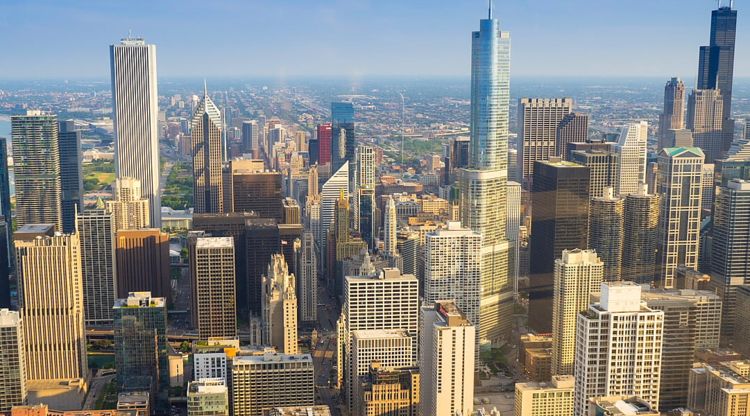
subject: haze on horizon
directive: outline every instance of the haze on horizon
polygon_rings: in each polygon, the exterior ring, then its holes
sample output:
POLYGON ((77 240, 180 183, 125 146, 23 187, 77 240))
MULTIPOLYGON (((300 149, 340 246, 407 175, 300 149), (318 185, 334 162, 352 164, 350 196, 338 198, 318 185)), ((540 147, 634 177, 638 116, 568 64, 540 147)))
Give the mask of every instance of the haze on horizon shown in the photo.
MULTIPOLYGON (((159 77, 328 77, 433 76, 468 77, 470 64, 470 32, 478 29, 478 20, 487 17, 486 0, 255 0, 90 2, 85 0, 53 1, 3 0, 0 4, 0 79, 43 79, 82 78, 109 79, 108 46, 131 33, 157 45, 159 77)), ((716 1, 650 0, 614 1, 572 0, 496 1, 494 14, 512 37, 512 77, 670 77, 695 78, 699 46, 708 43, 711 10, 716 7, 716 1)), ((741 2, 738 17, 735 77, 750 77, 750 32, 741 2)))

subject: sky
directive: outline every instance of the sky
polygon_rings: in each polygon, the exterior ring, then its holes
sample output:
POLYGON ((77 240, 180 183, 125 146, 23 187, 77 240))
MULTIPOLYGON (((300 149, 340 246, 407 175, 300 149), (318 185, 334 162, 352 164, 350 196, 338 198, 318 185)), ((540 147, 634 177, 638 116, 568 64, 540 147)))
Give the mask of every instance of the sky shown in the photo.
MULTIPOLYGON (((478 30, 478 20, 487 16, 487 0, 75 0, 0 0, 0 79, 109 79, 108 46, 129 33, 156 44, 159 77, 369 77, 392 76, 427 77, 469 77, 471 31, 478 30)), ((716 7, 716 0, 495 0, 495 15, 512 37, 512 77, 696 77, 699 46, 708 43, 711 10, 716 7)), ((750 22, 743 9, 750 9, 750 2, 739 1, 735 77, 750 76, 750 22)))

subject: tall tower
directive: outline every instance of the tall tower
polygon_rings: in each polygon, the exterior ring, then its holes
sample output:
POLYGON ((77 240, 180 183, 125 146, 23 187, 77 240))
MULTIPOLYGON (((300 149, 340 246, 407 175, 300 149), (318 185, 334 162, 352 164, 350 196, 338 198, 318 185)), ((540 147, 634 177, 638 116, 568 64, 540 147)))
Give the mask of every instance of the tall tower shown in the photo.
POLYGON ((687 128, 692 131, 693 140, 693 144, 703 150, 706 156, 706 163, 713 163, 714 160, 721 157, 723 151, 723 111, 724 100, 719 90, 708 89, 704 90, 698 89, 694 89, 691 93, 688 100, 687 123, 687 128))
POLYGON ((285 354, 297 354, 298 350, 297 333, 297 316, 298 318, 295 275, 289 273, 287 264, 282 254, 275 254, 268 266, 267 273, 263 276, 262 301, 263 340, 264 344, 274 346, 281 352, 285 354))
POLYGON ((518 147, 518 165, 521 170, 521 179, 526 189, 530 189, 530 182, 533 178, 534 165, 537 160, 548 160, 554 156, 558 156, 563 150, 556 148, 557 134, 562 121, 572 113, 573 103, 572 98, 520 98, 518 108, 518 128, 519 132, 518 147))
POLYGON ((76 128, 73 120, 59 122, 58 143, 60 166, 61 200, 62 232, 67 233, 72 233, 75 229, 76 212, 83 212, 83 188, 81 160, 81 133, 76 128))
POLYGON ((237 337, 235 263, 235 246, 233 237, 211 237, 200 231, 189 233, 189 249, 192 296, 192 313, 193 325, 197 329, 199 338, 220 337, 226 339, 237 337))
POLYGON ((463 225, 482 235, 483 239, 480 282, 481 286, 480 317, 476 329, 479 338, 496 341, 507 336, 510 330, 513 300, 513 283, 509 280, 508 259, 508 241, 506 237, 506 196, 510 85, 510 34, 500 30, 499 20, 493 18, 491 8, 488 17, 480 21, 480 30, 472 33, 471 105, 469 159, 467 168, 462 170, 460 182, 461 196, 461 216, 463 225))
POLYGON ((112 324, 112 306, 116 298, 116 289, 117 277, 115 259, 115 234, 113 214, 102 209, 89 209, 77 216, 76 229, 80 239, 81 249, 81 265, 83 280, 85 319, 86 325, 112 324))
POLYGON ((316 246, 313 233, 309 231, 305 231, 302 236, 298 253, 298 258, 296 262, 297 268, 296 274, 298 277, 298 297, 299 321, 305 323, 312 323, 317 322, 317 282, 318 278, 316 246))
POLYGON ((396 254, 397 248, 397 216, 394 198, 389 195, 386 202, 386 206, 384 216, 384 251, 388 254, 392 255, 396 254))
POLYGON ((626 196, 624 202, 624 223, 622 262, 622 279, 635 282, 648 284, 653 282, 656 253, 657 229, 659 217, 659 195, 647 193, 647 184, 641 184, 638 192, 626 196))
POLYGON ((685 128, 685 85, 679 78, 673 77, 665 84, 663 111, 659 118, 659 148, 672 147, 665 144, 669 136, 669 130, 677 130, 685 128))
POLYGON ((6 222, 10 223, 11 218, 10 186, 8 162, 8 157, 9 157, 7 140, 4 138, 0 138, 0 216, 4 217, 6 222))
POLYGON ((223 204, 224 200, 224 190, 222 176, 223 148, 222 140, 223 126, 222 113, 210 98, 205 87, 204 94, 195 111, 191 123, 192 151, 193 161, 194 205, 196 213, 221 213, 225 211, 223 204))
POLYGON ((586 142, 588 138, 589 118, 588 114, 575 112, 571 112, 562 119, 557 127, 555 143, 556 155, 566 160, 568 159, 568 143, 579 142, 586 142))
POLYGON ((638 192, 639 184, 646 182, 647 143, 648 123, 644 121, 637 123, 631 123, 623 129, 619 137, 616 147, 616 152, 618 156, 617 164, 618 164, 615 186, 615 194, 622 196, 632 193, 638 192))
POLYGON ((356 147, 355 128, 355 114, 352 102, 331 102, 332 146, 332 154, 333 170, 338 170, 346 160, 350 166, 350 175, 354 175, 351 171, 355 163, 355 151, 356 147))
POLYGON ((114 217, 114 227, 115 231, 130 229, 137 229, 150 227, 151 216, 149 203, 148 199, 142 197, 141 181, 135 178, 123 177, 117 178, 113 186, 114 190, 114 200, 106 201, 107 210, 113 213, 114 217))
POLYGON ((11 117, 12 129, 12 139, 16 193, 16 221, 19 228, 27 224, 54 224, 57 231, 62 231, 60 164, 58 142, 58 125, 56 116, 44 114, 39 111, 28 111, 26 116, 15 116, 11 117))
POLYGON ((26 380, 26 363, 24 343, 23 322, 19 312, 0 309, 0 356, 4 358, 0 362, 0 377, 2 388, 0 392, 0 411, 9 412, 13 406, 25 405, 27 399, 26 380))
POLYGON ((126 38, 118 44, 110 45, 110 55, 115 153, 115 168, 117 178, 132 177, 141 181, 143 196, 149 200, 151 226, 159 227, 161 223, 160 178, 159 162, 158 99, 156 64, 156 45, 148 44, 142 39, 126 38))
POLYGON ((608 187, 604 189, 604 196, 597 198, 592 198, 590 202, 589 241, 588 247, 595 250, 604 262, 604 280, 611 281, 621 280, 622 254, 624 230, 624 203, 622 198, 613 196, 613 188, 608 187))

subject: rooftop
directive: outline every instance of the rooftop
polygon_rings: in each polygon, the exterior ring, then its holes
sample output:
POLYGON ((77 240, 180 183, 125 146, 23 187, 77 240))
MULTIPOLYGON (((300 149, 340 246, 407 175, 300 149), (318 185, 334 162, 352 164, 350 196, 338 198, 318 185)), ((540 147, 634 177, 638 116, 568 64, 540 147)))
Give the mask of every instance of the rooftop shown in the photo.
POLYGON ((305 362, 312 363, 312 359, 310 354, 294 354, 294 355, 278 353, 269 353, 271 352, 261 355, 237 356, 234 361, 235 366, 245 363, 252 364, 256 364, 273 362, 282 363, 305 362))
POLYGON ((196 248, 234 248, 234 239, 231 237, 199 237, 196 241, 196 248))
POLYGON ((359 339, 391 339, 410 338, 410 337, 407 331, 399 329, 392 329, 388 330, 382 329, 378 329, 376 330, 358 330, 352 331, 352 336, 359 339))
POLYGON ((0 327, 13 327, 18 326, 20 320, 20 316, 18 312, 9 310, 4 308, 5 309, 0 309, 0 327))
POLYGON ((437 312, 443 319, 446 325, 451 327, 456 326, 470 326, 472 325, 461 310, 457 306, 454 301, 441 300, 443 301, 435 301, 435 309, 437 312))
POLYGON ((151 292, 130 292, 127 298, 115 299, 114 308, 158 307, 165 307, 166 303, 164 297, 151 297, 151 292))
POLYGON ((611 396, 607 397, 590 398, 590 402, 604 412, 598 413, 607 416, 634 416, 638 415, 645 416, 658 416, 659 412, 653 409, 650 404, 639 398, 632 396, 611 396))

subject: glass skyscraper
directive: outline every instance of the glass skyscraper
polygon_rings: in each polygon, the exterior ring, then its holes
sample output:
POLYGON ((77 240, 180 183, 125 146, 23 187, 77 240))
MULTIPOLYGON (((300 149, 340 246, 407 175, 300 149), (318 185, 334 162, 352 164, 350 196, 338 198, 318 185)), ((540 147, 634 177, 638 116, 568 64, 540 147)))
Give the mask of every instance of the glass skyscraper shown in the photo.
MULTIPOLYGON (((354 129, 355 117, 353 106, 351 102, 331 102, 332 124, 332 158, 334 171, 339 169, 342 166, 344 161, 349 161, 350 166, 355 166, 355 157, 356 141, 354 129)), ((349 175, 353 175, 353 170, 349 175)))

